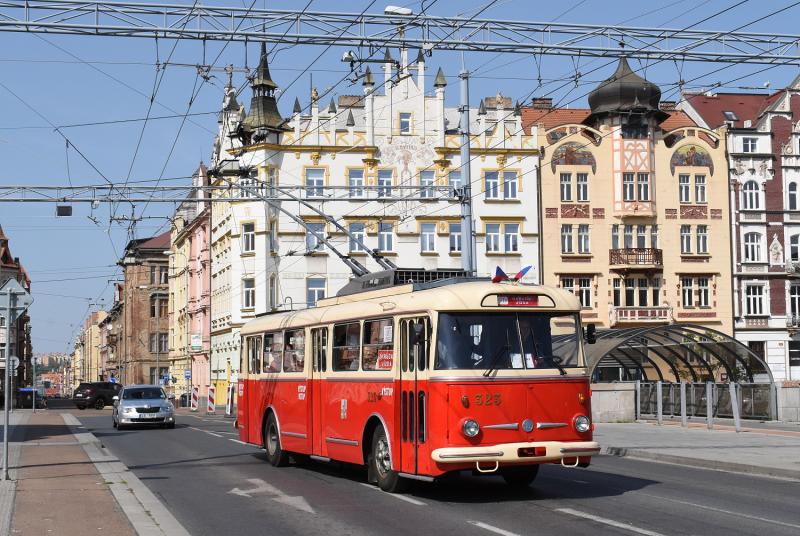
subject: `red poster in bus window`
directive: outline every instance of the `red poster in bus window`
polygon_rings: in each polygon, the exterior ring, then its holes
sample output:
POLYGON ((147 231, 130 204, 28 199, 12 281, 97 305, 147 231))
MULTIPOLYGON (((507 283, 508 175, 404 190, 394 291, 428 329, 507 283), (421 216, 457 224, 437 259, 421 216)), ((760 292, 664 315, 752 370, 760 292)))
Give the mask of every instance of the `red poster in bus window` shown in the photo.
POLYGON ((381 370, 390 370, 393 365, 393 349, 388 349, 384 350, 378 350, 378 357, 376 369, 381 370))

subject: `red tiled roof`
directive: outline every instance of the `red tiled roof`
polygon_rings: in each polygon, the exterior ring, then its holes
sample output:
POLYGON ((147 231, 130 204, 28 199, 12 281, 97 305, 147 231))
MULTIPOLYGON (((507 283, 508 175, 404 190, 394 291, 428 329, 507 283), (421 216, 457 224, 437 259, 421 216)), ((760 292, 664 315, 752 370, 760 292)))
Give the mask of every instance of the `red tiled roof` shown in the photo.
POLYGON ((136 247, 139 249, 156 249, 165 250, 170 249, 171 241, 170 230, 160 235, 147 239, 143 242, 142 242, 136 247))
POLYGON ((696 94, 685 96, 688 102, 712 129, 716 128, 726 123, 726 119, 723 112, 728 111, 733 112, 738 120, 734 122, 734 127, 742 129, 745 120, 756 121, 767 106, 773 102, 779 97, 781 92, 777 92, 771 95, 763 94, 731 93, 719 93, 714 95, 696 94))
MULTIPOLYGON (((591 113, 591 109, 545 109, 523 108, 522 113, 523 127, 525 131, 529 132, 531 127, 541 123, 544 125, 545 131, 561 125, 570 124, 581 124, 591 113)), ((668 131, 686 126, 697 126, 683 111, 672 111, 666 120, 661 123, 661 130, 668 131)))

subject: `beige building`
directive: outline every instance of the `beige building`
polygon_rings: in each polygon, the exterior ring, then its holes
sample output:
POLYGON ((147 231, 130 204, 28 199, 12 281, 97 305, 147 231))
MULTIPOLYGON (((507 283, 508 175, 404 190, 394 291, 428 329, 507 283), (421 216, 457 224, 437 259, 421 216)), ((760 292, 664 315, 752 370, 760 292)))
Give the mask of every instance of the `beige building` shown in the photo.
POLYGON ((91 313, 84 321, 83 327, 77 338, 73 355, 73 367, 75 371, 74 386, 81 382, 94 382, 104 380, 103 373, 103 367, 101 359, 101 330, 100 325, 107 316, 107 312, 102 310, 91 313))
POLYGON ((522 111, 526 129, 538 130, 539 144, 544 149, 541 159, 542 282, 575 290, 583 306, 582 320, 607 328, 639 327, 678 322, 699 324, 730 334, 732 330, 730 219, 728 205, 728 169, 725 151, 725 132, 703 129, 669 103, 660 103, 660 88, 633 73, 623 57, 614 75, 589 94, 590 109, 553 109, 550 99, 535 99, 532 106, 522 111))

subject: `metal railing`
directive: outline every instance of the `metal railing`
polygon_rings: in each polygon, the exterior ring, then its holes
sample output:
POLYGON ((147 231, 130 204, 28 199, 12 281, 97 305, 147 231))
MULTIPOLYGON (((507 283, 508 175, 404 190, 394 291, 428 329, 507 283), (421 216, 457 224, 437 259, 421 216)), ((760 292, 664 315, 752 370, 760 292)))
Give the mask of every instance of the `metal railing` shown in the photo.
POLYGON ((663 265, 663 253, 661 249, 651 248, 623 248, 619 249, 609 249, 609 263, 612 265, 655 265, 659 266, 663 265))
POLYGON ((662 322, 669 321, 670 317, 670 307, 613 307, 614 319, 614 324, 621 322, 644 322, 651 321, 662 322))

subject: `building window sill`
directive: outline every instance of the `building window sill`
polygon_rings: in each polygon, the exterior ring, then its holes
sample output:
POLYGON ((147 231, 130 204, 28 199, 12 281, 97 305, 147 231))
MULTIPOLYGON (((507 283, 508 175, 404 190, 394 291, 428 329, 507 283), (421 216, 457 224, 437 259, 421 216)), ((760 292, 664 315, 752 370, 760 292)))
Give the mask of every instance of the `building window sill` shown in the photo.
POLYGON ((254 257, 256 254, 256 252, 254 251, 244 251, 241 253, 241 257, 254 257))
POLYGON ((503 256, 516 257, 520 257, 523 255, 519 252, 488 252, 485 254, 486 256, 497 257, 503 256))
POLYGON ((432 251, 424 251, 419 253, 421 254, 419 255, 426 257, 436 257, 439 255, 438 252, 432 251))

